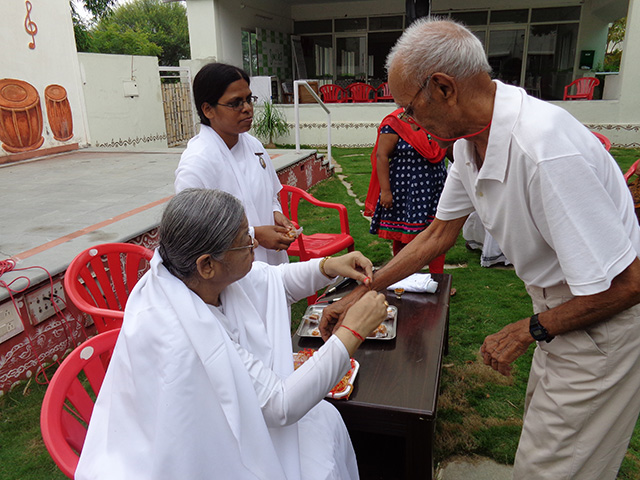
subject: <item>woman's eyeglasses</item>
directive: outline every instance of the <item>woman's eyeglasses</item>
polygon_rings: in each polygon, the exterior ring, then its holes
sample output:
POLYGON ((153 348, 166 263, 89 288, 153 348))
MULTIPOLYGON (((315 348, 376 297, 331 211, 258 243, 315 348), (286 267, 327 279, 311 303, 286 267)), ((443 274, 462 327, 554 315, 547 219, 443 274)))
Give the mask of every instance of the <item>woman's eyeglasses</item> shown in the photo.
POLYGON ((255 244, 255 238, 253 232, 253 230, 251 230, 247 232, 247 234, 250 238, 250 244, 245 246, 235 247, 227 249, 227 251, 230 251, 248 249, 251 253, 253 252, 256 245, 255 244))
POLYGON ((245 99, 238 99, 231 103, 227 104, 221 103, 217 103, 217 105, 224 106, 232 109, 238 112, 242 111, 245 103, 251 106, 258 100, 258 96, 249 96, 245 99))

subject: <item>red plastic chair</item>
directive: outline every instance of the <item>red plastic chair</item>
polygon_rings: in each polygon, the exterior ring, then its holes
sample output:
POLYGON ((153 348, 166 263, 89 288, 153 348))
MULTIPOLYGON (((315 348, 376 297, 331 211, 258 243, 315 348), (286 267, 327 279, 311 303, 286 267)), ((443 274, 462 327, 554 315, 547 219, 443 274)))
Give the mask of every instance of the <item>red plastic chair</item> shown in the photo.
POLYGON ((376 89, 365 83, 357 82, 351 84, 347 86, 347 90, 349 97, 349 102, 365 102, 369 103, 374 102, 376 93, 376 89))
POLYGON ((389 90, 388 82, 384 82, 376 89, 375 98, 375 102, 386 101, 394 101, 393 97, 390 93, 390 88, 389 90))
MULTIPOLYGON (((314 258, 319 258, 332 255, 346 249, 350 252, 354 251, 354 238, 350 235, 347 211, 345 205, 320 201, 302 189, 284 184, 280 196, 283 213, 298 226, 298 209, 300 200, 303 199, 315 206, 338 210, 340 220, 340 233, 317 233, 309 235, 301 234, 290 246, 287 251, 289 256, 299 257, 300 261, 304 261, 314 258)), ((315 295, 307 298, 309 304, 314 304, 317 296, 315 295)))
POLYGON ((342 87, 338 85, 334 84, 327 84, 323 85, 319 88, 321 95, 321 97, 324 103, 344 103, 347 99, 347 94, 346 90, 342 87))
POLYGON ((611 143, 609 139, 605 136, 604 135, 594 131, 591 132, 600 140, 607 152, 609 152, 611 147, 611 143))
POLYGON ((596 77, 583 77, 572 82, 564 87, 564 95, 563 100, 592 100, 595 88, 600 82, 596 77), (568 93, 572 86, 575 86, 576 92, 575 94, 570 94, 568 93))
POLYGON ((88 424, 92 414, 95 399, 100 389, 120 330, 114 329, 93 337, 74 349, 58 368, 46 390, 41 411, 40 421, 42 436, 46 447, 55 463, 67 477, 73 479, 86 436, 88 424))
POLYGON ((110 243, 94 246, 82 252, 74 258, 67 270, 64 279, 64 284, 66 295, 78 309, 92 316, 98 332, 102 332, 115 328, 121 328, 125 305, 131 291, 144 270, 148 269, 148 262, 153 255, 153 251, 139 245, 124 243, 110 243))
POLYGON ((625 181, 629 182, 629 180, 634 174, 640 176, 640 159, 639 159, 635 161, 624 175, 625 181))

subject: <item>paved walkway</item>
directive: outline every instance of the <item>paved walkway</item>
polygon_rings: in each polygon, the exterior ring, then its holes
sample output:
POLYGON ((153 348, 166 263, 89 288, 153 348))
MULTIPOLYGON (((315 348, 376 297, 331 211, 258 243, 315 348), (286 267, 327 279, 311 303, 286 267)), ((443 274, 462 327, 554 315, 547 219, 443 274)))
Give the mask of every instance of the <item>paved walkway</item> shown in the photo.
POLYGON ((499 464, 489 459, 481 457, 476 457, 472 458, 466 457, 456 457, 447 460, 438 470, 436 474, 436 480, 511 480, 512 476, 512 467, 499 464))

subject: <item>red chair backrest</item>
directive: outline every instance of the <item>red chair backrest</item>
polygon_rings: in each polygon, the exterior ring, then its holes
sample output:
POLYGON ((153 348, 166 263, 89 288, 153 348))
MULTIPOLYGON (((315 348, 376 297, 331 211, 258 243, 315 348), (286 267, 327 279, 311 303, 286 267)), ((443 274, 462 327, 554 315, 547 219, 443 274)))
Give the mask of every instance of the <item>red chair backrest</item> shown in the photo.
POLYGON ((376 90, 376 101, 383 100, 393 100, 393 98, 391 94, 390 93, 388 82, 383 82, 376 90))
POLYGON ((46 390, 41 411, 40 423, 43 440, 53 460, 67 477, 73 478, 83 446, 94 405, 94 399, 99 393, 120 329, 114 329, 93 337, 74 349, 58 368, 46 390))
POLYGON ((64 280, 65 291, 67 296, 78 309, 92 316, 98 332, 121 327, 126 302, 131 291, 143 272, 148 268, 148 263, 154 252, 140 245, 125 243, 110 243, 95 246, 85 250, 75 257, 67 269, 64 280))
POLYGON ((365 83, 357 82, 351 84, 347 86, 347 90, 349 93, 349 97, 351 101, 356 102, 373 102, 375 95, 375 90, 372 86, 365 83))
POLYGON ((338 85, 334 84, 327 84, 320 87, 320 91, 323 102, 328 103, 342 103, 346 101, 347 97, 347 93, 345 89, 338 85))
POLYGON ((591 132, 600 140, 607 152, 609 152, 611 147, 611 143, 609 139, 605 136, 604 135, 594 131, 591 132))
POLYGON ((565 86, 564 96, 564 100, 568 99, 577 98, 583 98, 588 100, 592 100, 595 87, 601 82, 595 77, 584 77, 576 80, 565 86), (573 85, 576 89, 576 94, 569 94, 569 91, 573 85))
MULTIPOLYGON (((341 233, 346 234, 350 234, 347 211, 345 205, 328 202, 325 202, 317 199, 307 192, 297 187, 287 185, 283 185, 279 193, 282 210, 284 215, 297 225, 299 225, 298 218, 298 209, 300 200, 303 199, 316 206, 326 208, 330 208, 338 211, 340 219, 341 229, 341 233)), ((306 235, 300 235, 304 237, 306 235)))

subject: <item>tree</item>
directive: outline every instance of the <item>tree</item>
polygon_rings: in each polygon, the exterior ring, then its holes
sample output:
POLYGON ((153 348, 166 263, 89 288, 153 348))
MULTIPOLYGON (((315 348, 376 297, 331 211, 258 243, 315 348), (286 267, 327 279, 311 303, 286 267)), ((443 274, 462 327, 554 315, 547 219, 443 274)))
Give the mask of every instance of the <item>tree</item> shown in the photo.
POLYGON ((606 51, 604 61, 604 71, 619 71, 622 53, 621 47, 624 40, 626 28, 626 16, 617 20, 610 26, 607 37, 606 51))
POLYGON ((258 108, 254 115, 253 129, 256 135, 268 142, 265 146, 268 148, 275 148, 274 140, 278 137, 285 135, 289 133, 289 128, 284 113, 279 109, 270 101, 266 101, 262 106, 258 108))
POLYGON ((613 53, 622 49, 619 48, 624 40, 626 28, 626 16, 617 20, 610 26, 607 37, 607 42, 606 53, 613 53))
MULTIPOLYGON (((164 3, 160 0, 134 0, 136 1, 119 6, 100 16, 95 26, 89 30, 90 44, 88 51, 100 53, 131 54, 158 56, 160 65, 178 65, 180 59, 190 58, 190 55, 186 9, 181 3, 164 3)), ((93 4, 110 5, 114 0, 84 0, 93 4)))
POLYGON ((162 48, 150 40, 148 34, 130 29, 120 30, 117 25, 109 24, 104 26, 99 32, 93 32, 91 40, 91 51, 101 53, 112 53, 132 55, 160 56, 162 53, 162 48))

